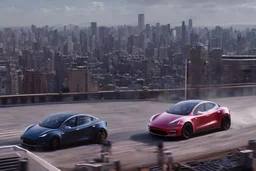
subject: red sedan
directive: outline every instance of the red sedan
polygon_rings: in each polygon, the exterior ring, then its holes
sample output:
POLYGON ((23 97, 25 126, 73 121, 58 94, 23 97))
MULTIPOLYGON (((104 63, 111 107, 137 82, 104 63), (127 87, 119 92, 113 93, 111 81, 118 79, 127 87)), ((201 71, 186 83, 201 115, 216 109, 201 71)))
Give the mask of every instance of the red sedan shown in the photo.
POLYGON ((185 139, 189 139, 193 134, 204 131, 221 128, 222 130, 226 130, 230 128, 231 124, 231 120, 230 111, 227 107, 223 107, 211 101, 197 100, 185 100, 187 101, 182 101, 176 104, 169 109, 165 112, 156 114, 151 117, 148 125, 149 129, 149 133, 153 135, 168 137, 182 137, 185 139))

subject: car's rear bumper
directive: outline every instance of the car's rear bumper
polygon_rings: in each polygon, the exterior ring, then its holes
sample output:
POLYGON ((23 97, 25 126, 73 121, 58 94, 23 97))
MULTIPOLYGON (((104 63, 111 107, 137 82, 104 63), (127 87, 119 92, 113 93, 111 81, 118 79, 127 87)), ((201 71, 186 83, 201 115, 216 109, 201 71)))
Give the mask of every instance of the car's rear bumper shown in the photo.
POLYGON ((180 126, 173 127, 163 128, 152 126, 150 125, 148 126, 149 132, 152 135, 163 137, 178 137, 182 135, 181 133, 182 127, 180 126))

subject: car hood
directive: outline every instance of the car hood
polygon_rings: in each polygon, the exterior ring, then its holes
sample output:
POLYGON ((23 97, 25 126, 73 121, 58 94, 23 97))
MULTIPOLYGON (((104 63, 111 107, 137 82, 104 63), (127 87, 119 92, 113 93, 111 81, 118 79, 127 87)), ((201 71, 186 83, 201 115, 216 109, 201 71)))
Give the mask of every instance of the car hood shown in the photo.
POLYGON ((39 125, 37 124, 33 126, 27 130, 24 134, 26 136, 39 136, 43 134, 47 133, 53 130, 53 129, 42 127, 39 125))
POLYGON ((152 126, 165 126, 169 124, 171 122, 175 122, 177 119, 177 121, 184 117, 184 116, 172 114, 164 112, 165 113, 163 113, 159 115, 151 122, 152 126))

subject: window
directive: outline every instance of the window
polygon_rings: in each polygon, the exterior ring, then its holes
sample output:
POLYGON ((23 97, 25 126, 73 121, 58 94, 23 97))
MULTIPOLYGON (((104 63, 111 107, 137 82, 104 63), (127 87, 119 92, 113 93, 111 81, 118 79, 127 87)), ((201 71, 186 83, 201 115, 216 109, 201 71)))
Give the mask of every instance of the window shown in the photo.
POLYGON ((78 116, 78 125, 82 125, 90 123, 92 120, 92 118, 87 116, 78 116))
POLYGON ((39 125, 43 127, 54 129, 59 128, 61 125, 67 118, 66 116, 52 115, 54 116, 50 116, 43 120, 39 125))
POLYGON ((201 112, 204 112, 205 110, 205 104, 201 104, 197 107, 196 108, 193 113, 194 115, 198 115, 197 114, 199 111, 201 112))
POLYGON ((213 103, 206 103, 205 106, 206 111, 213 109, 215 106, 215 104, 213 103))
POLYGON ((63 125, 66 126, 70 126, 71 128, 77 126, 76 123, 76 117, 74 117, 70 119, 63 125))
POLYGON ((198 103, 199 102, 180 102, 176 104, 166 111, 168 113, 178 115, 188 115, 198 103))

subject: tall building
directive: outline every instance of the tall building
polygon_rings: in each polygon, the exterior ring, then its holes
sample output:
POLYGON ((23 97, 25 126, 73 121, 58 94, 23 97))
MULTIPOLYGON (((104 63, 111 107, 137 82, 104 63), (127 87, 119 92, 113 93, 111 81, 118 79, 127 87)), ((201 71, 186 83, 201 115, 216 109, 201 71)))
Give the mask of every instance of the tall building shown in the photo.
POLYGON ((4 95, 9 94, 11 94, 11 83, 10 68, 10 64, 9 62, 1 61, 0 62, 0 94, 4 95))
POLYGON ((193 27, 192 19, 189 19, 189 30, 191 31, 193 27))
POLYGON ((215 48, 217 49, 212 49, 209 53, 209 58, 210 74, 209 72, 210 79, 210 83, 211 85, 216 84, 220 84, 222 83, 222 79, 221 79, 223 75, 223 65, 222 60, 223 50, 219 48, 215 48))
POLYGON ((189 55, 189 60, 190 62, 188 66, 188 84, 192 86, 206 85, 209 84, 209 76, 208 78, 209 70, 209 66, 208 64, 209 60, 208 55, 208 51, 201 43, 197 42, 198 43, 195 43, 193 48, 190 50, 189 55))
POLYGON ((14 94, 19 94, 21 90, 22 76, 23 78, 22 71, 20 70, 11 70, 11 84, 12 82, 11 86, 11 90, 12 88, 11 93, 14 94))
POLYGON ((140 31, 143 31, 145 28, 145 18, 144 14, 138 14, 138 27, 140 31))
POLYGON ((186 42, 186 28, 185 21, 182 21, 182 45, 184 46, 186 42))
POLYGON ((80 30, 80 41, 81 49, 82 53, 84 53, 88 51, 88 42, 87 44, 88 38, 86 32, 82 30, 81 32, 80 30))
POLYGON ((102 47, 106 40, 105 34, 106 30, 106 27, 100 27, 99 30, 99 39, 100 45, 99 43, 100 47, 102 47))
POLYGON ((73 52, 74 48, 74 44, 72 40, 72 37, 70 36, 68 36, 68 42, 67 40, 68 50, 68 54, 73 52))
POLYGON ((97 22, 91 22, 91 36, 95 35, 96 39, 97 37, 97 22))
POLYGON ((63 88, 62 86, 64 82, 66 77, 67 77, 67 69, 65 65, 65 62, 63 57, 60 53, 56 52, 54 55, 54 66, 56 73, 56 87, 55 91, 57 92, 61 92, 59 91, 63 88))
POLYGON ((32 94, 47 93, 47 82, 46 74, 40 71, 29 70, 25 70, 27 71, 24 71, 22 83, 22 93, 27 94, 32 94))
POLYGON ((88 69, 69 69, 68 72, 68 85, 71 93, 72 92, 89 92, 91 89, 91 74, 88 69))

